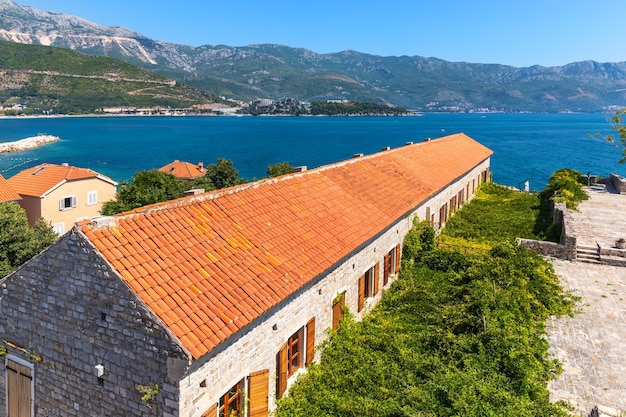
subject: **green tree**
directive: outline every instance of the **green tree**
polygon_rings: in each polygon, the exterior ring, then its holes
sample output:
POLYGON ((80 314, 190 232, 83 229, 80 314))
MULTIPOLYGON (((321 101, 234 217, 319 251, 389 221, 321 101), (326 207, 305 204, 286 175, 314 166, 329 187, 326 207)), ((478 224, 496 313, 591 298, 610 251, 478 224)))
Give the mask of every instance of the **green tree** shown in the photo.
POLYGON ((155 170, 144 170, 136 173, 132 182, 125 181, 119 184, 116 200, 105 202, 100 214, 111 215, 128 211, 147 205, 183 197, 185 191, 195 188, 201 188, 207 191, 228 187, 246 182, 246 178, 239 178, 238 172, 234 167, 232 161, 218 157, 218 162, 207 166, 205 176, 198 178, 191 182, 179 179, 171 174, 155 170))
POLYGON ((16 202, 7 202, 5 203, 0 203, 0 277, 7 275, 19 266, 36 255, 55 241, 58 237, 44 219, 39 219, 35 224, 33 228, 29 227, 26 213, 16 202))
POLYGON ((597 133, 592 136, 605 140, 616 147, 621 153, 621 157, 617 162, 622 164, 626 162, 626 127, 625 123, 626 111, 626 107, 619 110, 617 110, 610 120, 610 127, 616 132, 617 136, 611 135, 607 135, 605 136, 597 133))
POLYGON ((244 178, 239 178, 239 173, 235 168, 232 161, 224 158, 218 158, 217 162, 209 165, 206 168, 206 177, 211 180, 211 181, 217 189, 225 188, 244 183, 248 181, 244 178))
POLYGON ((117 199, 105 203, 101 211, 102 215, 110 215, 130 210, 147 205, 170 200, 182 197, 185 191, 190 188, 189 183, 179 179, 169 173, 165 173, 157 170, 144 170, 136 173, 132 182, 125 181, 120 183, 117 194, 117 199))
POLYGON ((585 182, 584 178, 580 172, 570 169, 564 168, 554 172, 550 178, 548 185, 540 194, 545 198, 555 202, 564 202, 568 208, 575 209, 579 203, 588 199, 588 194, 584 191, 583 186, 585 182))
POLYGON ((269 177, 275 177, 287 174, 293 173, 294 169, 292 165, 287 162, 282 162, 271 165, 267 167, 267 173, 269 177))

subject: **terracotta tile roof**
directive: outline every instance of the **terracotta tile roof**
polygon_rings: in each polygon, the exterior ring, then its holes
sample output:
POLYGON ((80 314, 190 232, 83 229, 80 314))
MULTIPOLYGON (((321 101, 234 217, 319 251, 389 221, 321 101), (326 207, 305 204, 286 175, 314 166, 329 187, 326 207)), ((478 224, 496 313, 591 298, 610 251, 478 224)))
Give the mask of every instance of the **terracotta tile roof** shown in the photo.
POLYGON ((180 179, 191 180, 202 176, 206 174, 206 170, 204 168, 202 162, 196 165, 182 161, 176 160, 171 163, 164 166, 158 169, 159 171, 169 173, 180 179))
POLYGON ((199 358, 255 319, 414 209, 430 196, 489 157, 492 152, 463 134, 457 134, 299 173, 145 207, 110 219, 113 223, 102 227, 86 221, 79 225, 83 233, 113 266, 128 285, 166 324, 195 358, 199 358))
POLYGON ((43 197, 47 194, 66 182, 71 181, 93 178, 99 178, 114 185, 118 184, 111 179, 90 169, 81 168, 65 165, 49 164, 45 163, 40 165, 26 169, 20 172, 7 180, 10 185, 18 194, 28 196, 43 197))
POLYGON ((7 202, 20 200, 21 198, 17 192, 12 188, 4 177, 0 174, 0 202, 7 202))

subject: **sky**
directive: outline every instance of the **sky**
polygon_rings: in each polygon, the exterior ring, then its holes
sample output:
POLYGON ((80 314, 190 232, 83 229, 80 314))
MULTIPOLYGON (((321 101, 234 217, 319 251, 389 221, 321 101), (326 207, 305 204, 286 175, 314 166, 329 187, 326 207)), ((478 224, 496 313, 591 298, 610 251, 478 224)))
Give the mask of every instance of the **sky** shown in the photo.
POLYGON ((78 16, 103 26, 120 26, 140 33, 149 38, 194 46, 211 45, 243 46, 253 44, 271 43, 306 48, 318 53, 327 53, 351 50, 382 56, 418 55, 457 62, 493 63, 524 67, 535 65, 557 66, 579 61, 626 62, 626 26, 623 22, 624 0, 395 0, 391 2, 367 0, 311 0, 282 2, 251 0, 220 1, 206 0, 13 0, 16 4, 78 16))

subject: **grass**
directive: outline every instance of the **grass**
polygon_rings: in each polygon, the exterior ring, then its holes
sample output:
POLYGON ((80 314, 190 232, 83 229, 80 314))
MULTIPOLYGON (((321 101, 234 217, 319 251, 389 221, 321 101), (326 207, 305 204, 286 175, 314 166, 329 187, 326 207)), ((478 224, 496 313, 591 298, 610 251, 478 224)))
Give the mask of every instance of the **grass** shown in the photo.
POLYGON ((447 222, 441 237, 442 243, 461 245, 465 244, 474 245, 479 244, 488 246, 507 241, 512 242, 518 237, 530 239, 558 241, 560 234, 560 227, 552 224, 548 203, 542 201, 540 196, 535 193, 523 193, 492 183, 484 183, 477 192, 471 204, 467 204, 447 222))

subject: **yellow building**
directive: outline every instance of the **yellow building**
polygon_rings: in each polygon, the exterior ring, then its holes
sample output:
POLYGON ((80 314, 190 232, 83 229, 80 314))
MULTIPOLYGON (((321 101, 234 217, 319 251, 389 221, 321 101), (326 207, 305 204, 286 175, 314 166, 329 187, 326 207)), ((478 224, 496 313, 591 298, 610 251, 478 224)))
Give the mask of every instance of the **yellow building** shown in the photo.
POLYGON ((41 217, 50 222, 54 230, 60 235, 71 228, 77 220, 98 216, 104 202, 114 199, 116 195, 116 188, 117 184, 114 180, 89 169, 73 167, 65 164, 60 165, 52 164, 42 164, 37 166, 24 170, 7 180, 8 184, 22 198, 18 202, 27 213, 28 221, 31 226, 41 217))

